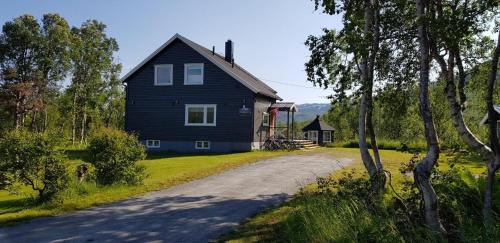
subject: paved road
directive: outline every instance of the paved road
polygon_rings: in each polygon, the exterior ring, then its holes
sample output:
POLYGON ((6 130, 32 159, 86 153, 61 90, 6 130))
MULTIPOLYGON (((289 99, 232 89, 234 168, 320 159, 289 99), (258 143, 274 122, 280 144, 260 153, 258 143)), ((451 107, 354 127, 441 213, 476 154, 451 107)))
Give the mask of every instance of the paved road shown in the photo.
POLYGON ((0 228, 0 242, 135 242, 207 242, 235 228, 239 223, 266 208, 283 202, 302 186, 315 180, 316 176, 322 176, 351 162, 349 159, 336 159, 324 154, 307 154, 305 155, 288 155, 264 160, 196 181, 168 189, 147 194, 143 196, 103 206, 96 207, 57 217, 35 219, 30 222, 12 227, 0 228))

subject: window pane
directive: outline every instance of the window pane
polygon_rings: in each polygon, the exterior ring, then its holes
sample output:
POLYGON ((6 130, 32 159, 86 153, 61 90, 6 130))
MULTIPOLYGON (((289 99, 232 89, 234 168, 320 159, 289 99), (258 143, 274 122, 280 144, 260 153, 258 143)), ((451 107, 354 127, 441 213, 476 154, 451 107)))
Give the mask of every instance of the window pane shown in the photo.
POLYGON ((186 67, 186 82, 189 84, 202 84, 203 82, 203 66, 201 65, 191 65, 186 67))
POLYGON ((204 119, 204 108, 202 107, 192 107, 188 108, 188 123, 198 123, 202 124, 204 119))
POLYGON ((269 114, 264 114, 263 117, 263 124, 264 126, 268 126, 269 124, 269 114))
POLYGON ((214 107, 207 107, 207 121, 205 121, 209 124, 212 124, 216 122, 214 120, 215 116, 214 107))
POLYGON ((200 84, 204 81, 202 81, 202 76, 200 75, 188 75, 187 83, 194 84, 200 84))
POLYGON ((170 79, 171 73, 172 70, 170 66, 158 66, 157 68, 156 66, 157 84, 170 84, 172 80, 170 79))
POLYGON ((204 141, 203 144, 204 149, 205 148, 209 148, 209 142, 208 141, 204 141))
POLYGON ((201 68, 198 67, 194 68, 195 67, 190 67, 189 69, 188 67, 187 73, 188 71, 188 75, 201 75, 202 71, 201 73, 201 68))
POLYGON ((160 145, 160 141, 159 140, 155 140, 154 142, 154 146, 157 147, 161 146, 160 145))
POLYGON ((197 141, 196 144, 197 149, 198 148, 202 148, 203 145, 202 141, 197 141))
POLYGON ((153 146, 153 141, 149 140, 147 142, 147 146, 149 147, 153 146))

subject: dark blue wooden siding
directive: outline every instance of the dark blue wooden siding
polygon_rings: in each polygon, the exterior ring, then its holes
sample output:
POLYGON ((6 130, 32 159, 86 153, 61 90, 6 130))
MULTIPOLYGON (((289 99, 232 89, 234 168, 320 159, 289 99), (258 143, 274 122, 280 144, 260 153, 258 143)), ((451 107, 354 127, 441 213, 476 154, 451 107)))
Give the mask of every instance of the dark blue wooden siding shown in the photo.
POLYGON ((126 80, 127 84, 126 119, 126 130, 137 132, 141 140, 150 139, 157 139, 169 141, 185 141, 204 140, 224 142, 251 142, 253 138, 253 116, 240 116, 239 109, 244 105, 253 111, 254 93, 183 42, 176 40, 126 80), (216 127, 202 126, 204 127, 185 126, 185 104, 217 104, 216 127), (184 63, 204 63, 204 85, 184 85, 184 63), (154 86, 154 64, 173 64, 173 86, 154 86))

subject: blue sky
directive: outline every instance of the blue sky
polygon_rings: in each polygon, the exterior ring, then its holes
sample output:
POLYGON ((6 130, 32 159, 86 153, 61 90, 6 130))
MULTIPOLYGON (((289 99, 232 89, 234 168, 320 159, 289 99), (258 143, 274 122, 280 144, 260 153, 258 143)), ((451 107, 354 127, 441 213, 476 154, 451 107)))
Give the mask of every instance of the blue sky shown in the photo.
POLYGON ((298 103, 329 102, 326 97, 331 92, 314 86, 306 81, 304 66, 309 54, 304 42, 308 35, 321 33, 322 28, 339 28, 341 19, 336 16, 329 16, 314 10, 314 2, 307 0, 260 0, 246 1, 228 0, 138 1, 120 1, 116 0, 102 1, 89 0, 83 1, 69 1, 57 0, 50 1, 33 0, 29 1, 5 1, 0 9, 0 24, 26 13, 31 14, 40 19, 44 13, 55 12, 61 14, 73 26, 78 26, 87 19, 96 19, 105 23, 108 27, 108 34, 117 39, 120 49, 116 56, 123 65, 122 76, 131 69, 176 33, 180 34, 208 48, 216 45, 216 51, 222 53, 225 41, 230 38, 235 44, 235 61, 277 90, 279 95, 287 101, 294 101, 298 103))

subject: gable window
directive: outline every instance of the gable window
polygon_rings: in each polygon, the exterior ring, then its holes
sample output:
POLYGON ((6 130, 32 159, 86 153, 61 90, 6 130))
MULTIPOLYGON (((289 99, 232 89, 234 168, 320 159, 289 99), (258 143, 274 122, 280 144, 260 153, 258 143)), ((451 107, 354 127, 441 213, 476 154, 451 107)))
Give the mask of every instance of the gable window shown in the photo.
POLYGON ((205 105, 197 104, 187 104, 185 108, 185 126, 216 126, 216 104, 203 104, 205 105))
POLYGON ((195 149, 210 149, 210 141, 196 141, 195 144, 195 149))
POLYGON ((184 67, 184 84, 187 85, 202 85, 203 83, 204 66, 203 63, 193 63, 191 64, 185 64, 184 67))
POLYGON ((173 77, 173 65, 171 64, 158 64, 160 65, 155 65, 155 73, 154 84, 157 86, 172 85, 173 77))
POLYGON ((323 131, 323 142, 331 142, 331 131, 323 131))
POLYGON ((270 119, 269 114, 265 112, 263 114, 263 123, 262 125, 267 127, 268 125, 269 127, 270 119))
POLYGON ((149 148, 159 148, 160 146, 160 140, 146 140, 146 147, 149 148))

